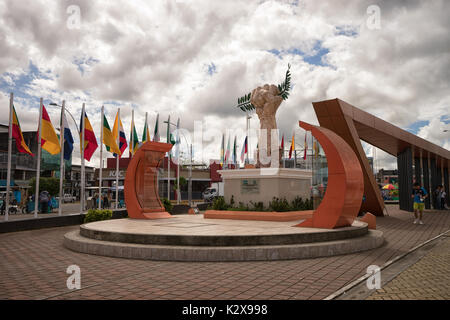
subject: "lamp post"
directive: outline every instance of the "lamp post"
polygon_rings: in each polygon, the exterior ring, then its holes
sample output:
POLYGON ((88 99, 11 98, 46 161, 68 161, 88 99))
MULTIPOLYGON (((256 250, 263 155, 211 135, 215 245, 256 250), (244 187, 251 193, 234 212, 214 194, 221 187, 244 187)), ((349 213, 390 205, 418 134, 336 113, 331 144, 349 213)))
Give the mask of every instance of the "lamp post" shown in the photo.
MULTIPOLYGON (((71 114, 69 110, 67 110, 67 106, 66 105, 64 111, 68 113, 71 117, 74 123, 78 133, 79 135, 80 131, 79 128, 75 119, 72 114, 71 114)), ((61 105, 57 105, 59 104, 53 102, 48 105, 52 106, 56 106, 62 108, 64 107, 61 105)))
MULTIPOLYGON (((60 131, 60 141, 61 145, 60 164, 60 189, 59 198, 58 215, 62 215, 62 200, 64 195, 63 188, 63 180, 65 175, 64 156, 64 124, 63 119, 61 116, 60 131)), ((65 100, 63 100, 62 105, 58 105, 58 104, 53 102, 48 105, 52 106, 56 106, 61 108, 62 112, 63 113, 67 112, 71 117, 74 122, 75 125, 78 132, 79 133, 80 132, 77 124, 72 114, 66 108, 65 104, 65 100)))
MULTIPOLYGON (((189 171, 188 190, 188 203, 190 207, 192 204, 192 144, 193 143, 189 144, 187 139, 183 132, 181 132, 182 135, 188 148, 190 144, 190 164, 189 171)), ((177 159, 178 164, 177 185, 178 190, 180 190, 179 187, 179 163, 179 159, 177 159)), ((177 125, 171 122, 168 124, 177 127, 177 125)), ((164 123, 168 123, 168 121, 164 121, 164 123)), ((179 198, 177 198, 177 201, 179 201, 179 198)))

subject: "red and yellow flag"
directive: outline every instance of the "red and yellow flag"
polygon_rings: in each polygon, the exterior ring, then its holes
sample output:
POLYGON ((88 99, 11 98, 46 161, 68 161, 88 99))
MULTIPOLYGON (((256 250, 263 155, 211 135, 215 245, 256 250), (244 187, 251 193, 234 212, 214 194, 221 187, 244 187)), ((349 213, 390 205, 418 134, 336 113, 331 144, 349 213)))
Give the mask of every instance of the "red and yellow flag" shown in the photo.
POLYGON ((290 148, 289 153, 289 159, 291 159, 292 155, 292 153, 295 149, 295 144, 294 137, 295 139, 295 134, 293 134, 290 148))
MULTIPOLYGON (((97 149, 98 145, 93 129, 87 116, 85 112, 84 115, 84 123, 85 125, 83 129, 83 114, 81 117, 80 124, 80 141, 82 138, 82 130, 84 130, 85 135, 84 150, 84 159, 88 160, 89 162, 91 158, 96 149, 97 149)), ((81 149, 81 144, 80 147, 81 149)))
POLYGON ((13 109, 12 130, 12 137, 15 139, 16 145, 17 150, 22 153, 26 153, 30 155, 34 156, 25 142, 21 129, 20 124, 14 107, 13 105, 13 109))
POLYGON ((42 118, 41 141, 41 147, 48 152, 53 155, 57 154, 61 151, 60 142, 52 124, 48 114, 46 110, 45 106, 42 106, 42 118))

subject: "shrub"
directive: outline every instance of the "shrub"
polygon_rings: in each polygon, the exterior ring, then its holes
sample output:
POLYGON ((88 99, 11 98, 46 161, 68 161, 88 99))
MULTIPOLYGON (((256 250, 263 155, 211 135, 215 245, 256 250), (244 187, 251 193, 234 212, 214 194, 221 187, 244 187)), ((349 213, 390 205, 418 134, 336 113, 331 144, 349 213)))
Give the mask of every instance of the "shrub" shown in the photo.
POLYGON ((269 204, 269 209, 270 211, 283 212, 290 211, 292 210, 288 202, 285 198, 281 199, 277 198, 274 197, 272 201, 269 204))
POLYGON ((172 210, 173 206, 171 202, 166 198, 162 198, 161 200, 163 205, 164 205, 165 210, 168 212, 170 212, 172 210))
POLYGON ((237 207, 230 207, 226 210, 231 211, 249 211, 249 207, 243 203, 241 202, 239 202, 239 206, 237 207))
POLYGON ((255 203, 251 201, 250 202, 251 206, 252 204, 252 209, 250 210, 255 211, 265 211, 264 204, 263 202, 259 202, 255 203))
POLYGON ((213 202, 212 207, 215 210, 226 210, 230 207, 225 201, 224 197, 220 196, 218 197, 216 197, 213 202))
POLYGON ((111 219, 112 215, 112 211, 110 210, 106 210, 90 209, 86 215, 84 219, 84 223, 87 223, 97 221, 106 220, 111 219))
POLYGON ((313 204, 311 200, 309 199, 304 200, 300 197, 296 197, 295 199, 291 201, 291 205, 290 206, 292 211, 297 211, 312 210, 313 208, 313 204))

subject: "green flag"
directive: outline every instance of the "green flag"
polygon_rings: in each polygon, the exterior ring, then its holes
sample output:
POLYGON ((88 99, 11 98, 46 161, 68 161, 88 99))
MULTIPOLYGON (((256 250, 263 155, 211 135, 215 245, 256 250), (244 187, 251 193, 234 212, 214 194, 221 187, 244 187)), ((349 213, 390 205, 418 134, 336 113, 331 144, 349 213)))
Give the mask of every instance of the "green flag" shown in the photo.
POLYGON ((222 136, 221 150, 220 153, 220 165, 223 165, 224 163, 224 154, 225 156, 224 151, 224 133, 222 136))
POLYGON ((133 156, 135 154, 139 147, 139 141, 135 126, 133 120, 132 122, 130 138, 130 152, 133 156), (131 140, 132 138, 132 142, 131 140))
POLYGON ((158 142, 160 141, 159 126, 159 114, 157 114, 157 116, 155 126, 154 132, 153 141, 158 142))

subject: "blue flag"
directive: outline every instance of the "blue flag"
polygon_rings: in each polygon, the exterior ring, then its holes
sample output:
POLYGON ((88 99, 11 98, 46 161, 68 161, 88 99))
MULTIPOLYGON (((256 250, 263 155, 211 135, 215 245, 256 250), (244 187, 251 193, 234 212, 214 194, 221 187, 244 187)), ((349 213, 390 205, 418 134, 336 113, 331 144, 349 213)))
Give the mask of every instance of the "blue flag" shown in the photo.
POLYGON ((70 160, 73 149, 73 147, 74 141, 69 127, 65 116, 63 117, 64 125, 64 159, 66 160, 70 160))

